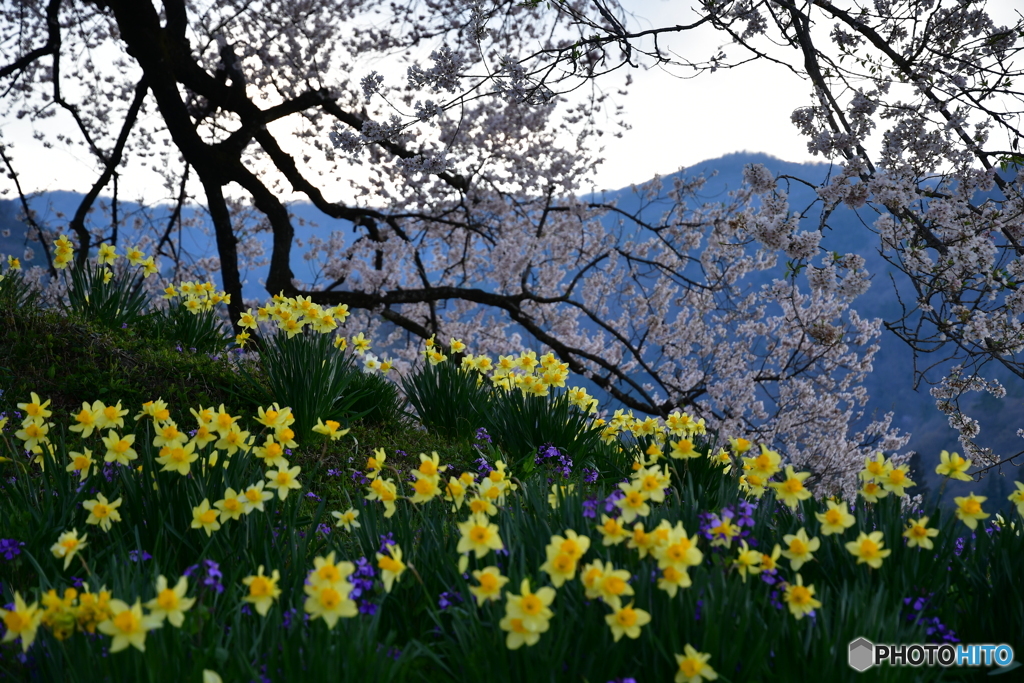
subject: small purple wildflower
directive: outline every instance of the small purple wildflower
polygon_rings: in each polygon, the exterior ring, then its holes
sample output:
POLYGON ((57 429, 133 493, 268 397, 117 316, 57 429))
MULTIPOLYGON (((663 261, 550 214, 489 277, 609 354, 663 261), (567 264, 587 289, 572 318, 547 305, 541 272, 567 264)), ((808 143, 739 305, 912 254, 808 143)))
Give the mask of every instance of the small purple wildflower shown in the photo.
POLYGON ((476 432, 475 440, 488 443, 492 443, 492 439, 485 428, 481 426, 476 432))
POLYGON ((625 493, 620 489, 614 489, 604 501, 604 512, 616 518, 620 514, 621 510, 615 503, 625 497, 625 493))
POLYGON ((382 533, 381 538, 381 549, 376 552, 390 554, 389 548, 397 544, 394 539, 394 531, 389 531, 386 533, 382 533))
POLYGON ((541 446, 534 461, 536 465, 548 464, 552 464, 555 471, 561 474, 563 478, 568 478, 571 474, 573 465, 573 461, 568 455, 552 444, 548 443, 541 446))
POLYGON ((357 599, 365 592, 372 590, 375 573, 373 566, 366 557, 361 557, 356 563, 356 569, 350 580, 353 587, 350 592, 350 596, 353 600, 357 599))
POLYGON ((24 542, 13 539, 0 539, 0 555, 3 555, 4 559, 10 561, 12 560, 21 553, 20 548, 24 546, 24 542))
POLYGON ((438 604, 439 608, 443 611, 454 605, 463 601, 461 594, 452 592, 445 591, 440 594, 438 604))
POLYGON ((755 502, 753 504, 746 500, 741 500, 738 505, 740 515, 736 525, 742 527, 753 528, 755 524, 752 515, 757 506, 755 502))
POLYGON ((481 457, 474 461, 477 466, 478 471, 482 473, 486 474, 494 470, 489 464, 485 457, 481 456, 481 457))
POLYGON ((599 476, 598 470, 591 468, 583 468, 583 479, 584 483, 592 484, 596 482, 599 476))
POLYGON ((595 519, 597 516, 597 512, 599 501, 597 498, 592 498, 582 502, 583 510, 583 516, 586 518, 595 519))
POLYGON ((341 476, 342 472, 340 470, 334 469, 328 469, 327 471, 327 475, 329 476, 336 477, 341 476))
MULTIPOLYGON (((215 592, 219 594, 223 592, 224 588, 221 582, 223 576, 218 565, 215 561, 207 559, 203 561, 203 568, 200 575, 202 577, 199 583, 204 586, 214 589, 215 592)), ((184 576, 189 576, 198 569, 200 569, 200 564, 189 566, 183 573, 184 576)))
POLYGON ((942 623, 938 616, 925 617, 924 612, 930 608, 930 600, 934 594, 930 592, 927 596, 909 597, 903 598, 903 603, 907 611, 906 618, 909 622, 917 622, 926 626, 927 642, 955 643, 960 642, 954 631, 942 623))
POLYGON ((305 494, 305 497, 309 498, 316 501, 320 501, 321 499, 322 498, 315 493, 311 491, 305 494))
POLYGON ((146 561, 153 558, 147 551, 141 550, 131 550, 128 554, 129 559, 133 562, 137 563, 146 561))

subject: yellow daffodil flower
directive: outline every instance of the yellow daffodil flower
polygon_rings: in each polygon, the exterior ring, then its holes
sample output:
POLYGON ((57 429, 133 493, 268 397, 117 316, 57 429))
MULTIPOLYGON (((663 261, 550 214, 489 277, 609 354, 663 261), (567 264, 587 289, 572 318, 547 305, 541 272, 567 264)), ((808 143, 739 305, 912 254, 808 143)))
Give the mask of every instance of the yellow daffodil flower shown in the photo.
POLYGON ((821 524, 821 534, 827 536, 833 534, 842 534, 845 530, 854 525, 856 521, 855 517, 848 512, 846 502, 837 502, 830 500, 826 502, 828 509, 823 513, 815 513, 816 517, 821 524))
POLYGON ((1020 481, 1013 482, 1017 489, 1008 496, 1008 500, 1017 506, 1018 514, 1024 517, 1024 482, 1020 481))
POLYGON ((376 558, 378 567, 381 571, 381 577, 384 583, 385 591, 390 593, 395 581, 400 579, 407 567, 402 560, 402 549, 396 544, 387 545, 387 554, 376 553, 376 558))
POLYGON ((674 459, 698 458, 701 454, 696 450, 692 441, 686 438, 670 442, 671 448, 669 456, 674 459))
POLYGON ((58 559, 62 558, 65 560, 63 569, 67 569, 73 557, 76 553, 87 545, 86 541, 88 534, 83 534, 80 539, 76 529, 62 533, 59 537, 57 541, 51 548, 52 554, 58 559))
POLYGON ((622 523, 630 523, 639 517, 647 517, 650 513, 650 507, 647 502, 649 496, 642 489, 639 484, 633 482, 627 483, 619 483, 619 487, 625 494, 623 497, 616 501, 615 505, 620 508, 622 523))
POLYGON ((785 468, 785 479, 781 482, 773 482, 769 484, 776 492, 776 497, 789 507, 795 510, 801 501, 811 497, 811 492, 804 487, 803 482, 810 474, 809 472, 795 472, 792 466, 787 465, 785 468))
POLYGON ((938 474, 954 479, 965 481, 972 481, 972 477, 965 472, 971 467, 972 460, 962 458, 959 454, 955 452, 951 454, 944 450, 940 454, 940 463, 935 470, 938 474))
POLYGON ((634 595, 633 587, 628 583, 631 577, 630 573, 626 570, 616 570, 610 562, 604 566, 604 570, 596 585, 597 594, 603 601, 614 609, 619 609, 621 605, 621 597, 634 595))
POLYGON ((550 608, 555 596, 555 590, 549 587, 540 588, 536 593, 530 591, 529 580, 523 578, 519 595, 507 594, 506 615, 499 623, 499 628, 508 632, 505 645, 512 651, 524 645, 534 645, 539 639, 539 635, 548 630, 553 613, 550 608))
POLYGON ((96 499, 84 501, 82 505, 85 510, 89 511, 89 516, 86 521, 87 524, 98 525, 104 532, 109 532, 113 522, 121 521, 120 515, 117 509, 122 503, 122 497, 110 503, 103 494, 99 492, 96 499))
MULTIPOLYGON (((670 565, 683 572, 689 567, 699 565, 703 560, 703 552, 697 548, 697 535, 688 536, 681 522, 677 522, 674 527, 669 527, 664 543, 659 543, 650 546, 650 551, 653 557, 658 561, 659 569, 663 570, 670 565)), ((656 529, 648 535, 657 537, 656 535, 660 529, 656 529)))
POLYGON ((908 539, 907 544, 909 548, 918 547, 924 549, 933 549, 934 545, 931 539, 939 534, 939 530, 935 528, 928 528, 927 524, 930 517, 924 516, 917 520, 912 519, 908 520, 908 528, 904 531, 903 536, 908 539))
POLYGON ((870 456, 865 458, 865 465, 863 470, 857 476, 863 481, 873 481, 880 482, 887 477, 892 465, 884 456, 883 452, 877 452, 874 460, 870 456))
POLYGON ((350 429, 340 429, 340 423, 333 420, 328 420, 324 422, 318 417, 317 425, 312 428, 314 432, 322 434, 329 437, 333 441, 337 440, 349 433, 350 429))
POLYGON ((354 528, 358 528, 362 525, 356 520, 359 515, 359 511, 353 508, 350 508, 344 512, 336 511, 332 511, 332 515, 337 521, 335 526, 343 528, 347 531, 351 532, 354 528))
POLYGON ((813 553, 820 548, 820 539, 816 538, 809 538, 804 528, 800 528, 796 534, 789 534, 784 536, 783 541, 789 546, 782 551, 782 555, 790 560, 790 566, 793 571, 797 571, 806 563, 813 560, 813 553))
POLYGON ((285 500, 290 490, 301 488, 301 484, 297 478, 301 471, 301 466, 294 466, 289 469, 285 467, 268 471, 265 476, 270 480, 267 484, 268 488, 275 489, 280 500, 285 500))
POLYGON ((100 418, 100 411, 91 406, 87 402, 83 402, 81 411, 74 416, 76 423, 68 428, 70 431, 79 432, 83 438, 87 438, 92 435, 93 431, 99 427, 98 422, 100 418))
POLYGON ((630 537, 630 533, 621 523, 618 518, 609 517, 608 515, 602 513, 601 520, 601 524, 595 527, 602 536, 602 545, 607 546, 616 545, 623 542, 630 537))
POLYGON ((191 528, 204 530, 209 538, 214 531, 221 529, 218 511, 215 509, 211 509, 210 504, 208 499, 204 498, 200 505, 192 508, 193 515, 193 519, 191 523, 191 528))
POLYGON ((113 640, 110 649, 111 654, 125 649, 130 645, 143 652, 145 651, 145 640, 147 632, 161 627, 162 621, 159 617, 143 614, 139 599, 130 607, 124 602, 120 600, 110 600, 111 618, 97 625, 97 630, 106 635, 112 636, 113 640))
POLYGON ((350 585, 346 588, 341 586, 323 583, 303 586, 307 597, 304 603, 304 611, 309 614, 311 619, 322 618, 329 629, 333 629, 339 618, 348 618, 355 617, 358 613, 357 603, 349 597, 350 585))
POLYGON ((903 497, 905 495, 905 489, 917 485, 908 477, 909 469, 909 465, 902 465, 897 467, 891 468, 887 476, 881 479, 880 482, 885 489, 893 493, 898 497, 903 497))
POLYGON ((472 571, 472 575, 479 585, 469 587, 469 589, 476 599, 478 607, 481 607, 485 601, 498 601, 501 597, 501 590, 509 581, 508 577, 503 576, 498 568, 494 566, 489 566, 481 570, 472 571))
POLYGON ((16 638, 20 638, 23 652, 27 652, 34 640, 43 615, 42 611, 38 610, 38 603, 26 604, 21 595, 16 591, 14 595, 14 607, 11 611, 0 608, 0 618, 6 628, 6 632, 1 642, 11 642, 16 638))
POLYGON ((278 569, 273 570, 271 576, 264 575, 264 565, 259 565, 257 574, 243 578, 242 583, 248 587, 248 593, 243 600, 247 602, 253 604, 260 615, 265 617, 273 602, 281 595, 281 589, 276 585, 280 578, 280 573, 278 569))
POLYGON ((263 461, 265 467, 270 468, 274 467, 281 468, 287 468, 289 463, 284 454, 284 446, 276 441, 273 435, 267 435, 264 444, 260 446, 254 446, 252 450, 253 455, 263 461))
POLYGON ((366 498, 368 500, 380 500, 385 506, 385 518, 389 518, 394 515, 396 510, 395 503, 398 497, 397 492, 397 487, 391 479, 384 479, 379 477, 372 480, 369 487, 370 491, 366 498))
POLYGON ((91 450, 83 447, 82 452, 70 451, 69 456, 72 462, 66 467, 66 471, 70 473, 72 472, 77 473, 80 477, 80 481, 84 482, 96 465, 96 463, 92 456, 91 450))
POLYGON ((743 461, 746 469, 766 482, 781 470, 781 457, 778 452, 770 450, 763 444, 760 445, 761 453, 753 457, 744 457, 743 461))
POLYGON ((870 534, 861 532, 856 540, 845 544, 848 551, 858 559, 857 564, 865 563, 874 568, 880 568, 883 559, 891 554, 891 549, 883 549, 883 532, 875 531, 870 534))
POLYGON ((670 565, 663 568, 661 576, 657 581, 657 587, 667 593, 670 598, 675 598, 679 588, 687 588, 691 586, 692 582, 686 570, 677 568, 676 566, 670 565))
POLYGON ((264 491, 265 481, 260 481, 253 485, 249 486, 243 493, 244 501, 244 513, 249 515, 254 509, 264 513, 264 503, 273 498, 273 493, 269 491, 264 491))
POLYGON ((500 550, 504 548, 497 525, 490 522, 490 518, 486 514, 480 513, 474 513, 464 522, 458 524, 461 535, 456 551, 461 554, 475 553, 476 558, 480 559, 492 550, 500 550))
POLYGON ((621 608, 606 616, 605 620, 609 625, 613 634, 614 641, 618 642, 623 635, 633 639, 638 638, 642 627, 651 621, 651 614, 643 609, 634 609, 632 601, 630 604, 621 608))
POLYGON ((954 514, 972 530, 976 529, 978 521, 986 518, 990 516, 988 513, 984 513, 980 505, 988 499, 984 496, 976 496, 973 492, 966 497, 955 497, 954 500, 957 506, 954 514))
POLYGON ((116 432, 110 430, 107 437, 102 437, 102 440, 107 449, 104 458, 104 462, 117 462, 122 465, 129 466, 129 462, 138 458, 138 454, 132 447, 135 440, 135 434, 129 434, 123 437, 118 436, 116 432))
POLYGON ((355 570, 355 565, 349 561, 335 562, 335 552, 331 551, 326 557, 315 557, 314 562, 314 567, 307 577, 307 584, 315 586, 329 585, 341 589, 346 598, 352 587, 348 580, 355 570))
POLYGON ((48 418, 52 416, 52 411, 47 409, 52 400, 41 401, 40 397, 34 392, 30 392, 31 400, 27 403, 17 403, 17 408, 25 412, 25 423, 33 422, 37 424, 42 424, 48 418))
POLYGON ((100 244, 97 256, 97 264, 104 265, 113 264, 118 257, 115 246, 108 244, 100 244))
POLYGON ((145 604, 146 608, 150 610, 152 616, 162 620, 165 619, 179 629, 184 621, 184 613, 194 605, 196 599, 187 597, 188 583, 188 577, 181 576, 173 588, 169 587, 168 582, 165 576, 161 575, 157 577, 156 588, 156 597, 145 604))
POLYGON ((162 466, 161 472, 175 472, 186 477, 190 472, 191 463, 195 462, 199 456, 195 451, 195 444, 191 442, 185 443, 173 441, 159 449, 159 454, 155 461, 162 466))
POLYGON ((739 572, 744 583, 745 583, 748 573, 753 574, 759 573, 761 569, 760 565, 762 560, 763 554, 758 551, 750 549, 746 541, 741 539, 741 545, 738 556, 733 562, 739 572))
POLYGON ((877 503, 879 499, 888 495, 889 491, 880 486, 879 484, 873 481, 867 481, 857 493, 867 501, 873 503, 877 503))
POLYGON ((230 487, 225 490, 224 497, 213 504, 216 509, 219 510, 219 522, 223 524, 230 520, 236 520, 240 519, 242 515, 246 513, 246 498, 230 487))
POLYGON ((821 602, 814 598, 815 590, 813 585, 804 586, 801 575, 797 573, 796 580, 796 584, 788 584, 785 591, 784 599, 794 617, 798 620, 809 614, 815 609, 821 606, 821 602))
POLYGON ((684 645, 684 655, 674 654, 679 668, 674 681, 676 683, 701 683, 705 680, 716 680, 718 675, 708 663, 711 655, 706 653, 699 652, 689 644, 684 645))

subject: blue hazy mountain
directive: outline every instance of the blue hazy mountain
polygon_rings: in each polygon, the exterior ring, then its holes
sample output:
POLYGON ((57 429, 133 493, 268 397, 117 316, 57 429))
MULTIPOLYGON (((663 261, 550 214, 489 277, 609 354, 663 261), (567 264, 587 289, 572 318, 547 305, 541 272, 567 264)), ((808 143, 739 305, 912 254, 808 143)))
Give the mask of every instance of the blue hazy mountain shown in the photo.
MULTIPOLYGON (((933 472, 940 450, 961 451, 956 432, 937 409, 925 383, 913 388, 913 357, 909 347, 891 333, 884 330, 880 349, 866 383, 870 398, 863 426, 873 414, 895 413, 894 425, 913 436, 907 448, 920 454, 912 461, 914 478, 924 488, 937 489, 941 478, 933 472)), ((893 321, 901 316, 897 291, 890 279, 890 270, 898 283, 902 280, 877 251, 877 237, 864 226, 872 224, 874 215, 839 207, 831 214, 820 245, 826 250, 863 255, 868 270, 873 276, 871 288, 852 305, 862 316, 893 321)), ((988 366, 1007 388, 1007 398, 998 401, 987 394, 970 394, 961 403, 967 413, 981 420, 980 442, 1005 455, 1024 449, 1024 443, 1014 432, 1024 426, 1024 383, 1007 372, 988 366)), ((790 163, 763 154, 736 153, 699 163, 680 172, 687 176, 702 174, 708 177, 697 202, 726 202, 730 191, 740 188, 745 165, 759 162, 777 175, 789 175, 817 183, 838 170, 828 164, 790 163)), ((332 231, 342 231, 350 240, 354 234, 350 223, 326 217, 308 203, 289 204, 298 242, 303 245, 314 233, 326 238, 332 231)), ((81 200, 81 194, 51 191, 30 201, 38 222, 55 228, 67 224, 81 200)), ((0 199, 0 254, 22 255, 27 244, 20 203, 0 199)), ((952 482, 945 490, 945 497, 979 491, 990 497, 992 507, 1002 506, 1018 475, 1016 468, 1007 465, 1005 476, 991 475, 980 484, 952 482)), ((657 220, 669 204, 644 204, 630 188, 588 194, 585 199, 616 203, 617 207, 630 214, 641 211, 646 220, 657 220)), ((805 214, 803 230, 817 229, 820 204, 812 206, 817 196, 808 185, 782 180, 783 187, 790 192, 790 210, 805 214)), ((216 253, 211 230, 187 229, 170 231, 175 244, 197 257, 216 253)), ((153 224, 163 232, 168 224, 171 208, 164 206, 148 207, 129 202, 118 202, 118 216, 153 224)), ((305 249, 295 246, 292 253, 292 269, 298 279, 309 284, 317 279, 311 263, 302 258, 305 249)), ((261 283, 264 271, 243 273, 245 298, 263 299, 268 295, 261 283)), ((776 269, 748 277, 744 284, 755 288, 783 276, 784 257, 776 269)), ((89 219, 97 225, 108 222, 113 208, 108 197, 99 199, 89 219)), ((210 225, 195 208, 184 211, 184 220, 210 225)), ((269 258, 270 234, 260 235, 269 258)), ((899 290, 906 300, 909 287, 904 281, 899 290)), ((665 177, 665 189, 671 188, 673 174, 665 177)), ((25 265, 41 264, 40 256, 25 265)), ((941 375, 934 373, 928 379, 937 380, 941 375)), ((619 222, 613 215, 605 220, 619 222)))

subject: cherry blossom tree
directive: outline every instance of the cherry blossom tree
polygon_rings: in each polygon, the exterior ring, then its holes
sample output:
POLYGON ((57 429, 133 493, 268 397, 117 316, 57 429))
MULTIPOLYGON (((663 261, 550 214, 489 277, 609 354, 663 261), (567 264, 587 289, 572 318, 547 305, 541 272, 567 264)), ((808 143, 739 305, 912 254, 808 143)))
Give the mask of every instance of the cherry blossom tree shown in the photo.
MULTIPOLYGON (((777 448, 796 466, 812 470, 822 491, 847 486, 867 454, 902 449, 908 439, 891 426, 892 414, 866 419, 863 380, 878 349, 881 321, 862 319, 849 304, 869 286, 861 256, 825 253, 819 245, 823 223, 805 227, 776 179, 759 166, 747 169, 744 186, 713 206, 695 201, 704 177, 657 179, 637 189, 644 211, 629 211, 581 195, 596 164, 597 114, 608 102, 593 78, 623 64, 668 58, 642 46, 643 34, 628 32, 620 10, 602 3, 559 2, 547 7, 511 2, 436 0, 405 5, 355 0, 164 0, 23 0, 0 4, 2 115, 44 120, 58 114, 73 123, 73 133, 39 133, 51 145, 83 145, 96 162, 93 187, 66 226, 35 224, 32 231, 46 255, 59 230, 73 232, 83 259, 91 246, 128 240, 124 218, 90 223, 88 210, 102 193, 114 190, 126 159, 152 156, 177 207, 199 202, 209 214, 219 253, 189 270, 218 270, 236 321, 244 309, 240 265, 260 255, 246 211, 273 237, 266 291, 354 309, 367 332, 414 360, 423 337, 463 338, 475 352, 506 353, 521 345, 547 348, 626 408, 664 416, 679 407, 705 419, 722 436, 742 436, 777 448), (304 256, 320 265, 321 281, 300 282, 290 268, 296 233, 285 196, 297 195, 348 228, 315 235, 304 256), (750 276, 777 268, 780 255, 798 266, 766 287, 752 287, 750 276), (342 200, 338 177, 350 176, 351 199, 342 200), (583 85, 588 94, 568 102, 562 94, 583 85)), ((883 113, 899 128, 879 163, 861 149, 886 95, 882 85, 835 102, 849 76, 813 45, 805 48, 817 95, 814 107, 798 110, 796 121, 824 154, 844 156, 843 172, 819 191, 827 210, 840 203, 884 208, 873 228, 892 242, 893 254, 923 268, 929 235, 947 248, 963 289, 989 270, 962 271, 968 258, 1003 268, 1007 301, 1021 267, 963 245, 941 217, 940 201, 960 211, 963 194, 1006 181, 987 171, 968 171, 962 145, 944 146, 967 122, 940 130, 935 142, 905 152, 907 167, 893 168, 899 145, 933 126, 927 117, 886 100, 883 113), (928 184, 939 164, 955 160, 962 172, 928 184)), ((783 38, 802 46, 807 11, 779 3, 713 3, 702 6, 702 17, 666 32, 708 26, 731 35, 745 48, 767 35, 768 19, 783 38)), ((182 269, 183 256, 169 237, 172 225, 147 227, 146 244, 182 269)), ((998 63, 1012 50, 982 23, 972 43, 998 63)), ((983 220, 989 235, 1008 233, 1006 213, 978 206, 970 232, 983 220)), ((15 141, 0 140, 0 159, 21 196, 15 141)), ((841 49, 855 50, 858 33, 847 27, 832 40, 841 49)), ((958 56, 969 48, 949 37, 929 38, 958 56)), ((696 68, 722 68, 726 57, 718 55, 696 68)), ((944 295, 936 273, 922 279, 944 295)), ((944 331, 968 330, 958 319, 944 331)))
MULTIPOLYGON (((807 217, 819 232, 829 230, 829 217, 840 204, 858 211, 867 228, 877 235, 879 252, 904 276, 900 291, 914 293, 903 305, 903 316, 884 325, 913 349, 918 383, 930 368, 939 367, 946 375, 930 390, 969 454, 986 470, 999 465, 1001 457, 979 443, 979 421, 961 411, 960 399, 969 391, 986 391, 1001 399, 1007 391, 991 373, 998 367, 1017 380, 1024 379, 1024 288, 1024 227, 1020 145, 1022 100, 1020 55, 1024 45, 1024 19, 1018 10, 1002 24, 993 21, 983 0, 814 0, 799 3, 782 0, 702 0, 690 11, 681 6, 677 24, 641 29, 620 4, 595 0, 582 8, 564 3, 531 3, 535 11, 569 17, 581 38, 555 46, 542 46, 519 67, 530 87, 544 93, 624 67, 657 64, 688 74, 738 68, 751 61, 769 61, 806 79, 810 93, 808 103, 795 107, 791 121, 808 140, 808 150, 836 163, 837 172, 817 187, 821 214, 807 217), (723 38, 712 55, 689 55, 672 37, 696 30, 715 30, 723 38)), ((754 239, 772 249, 784 246, 773 232, 753 232, 754 239)), ((810 271, 812 280, 830 275, 827 265, 810 271)), ((765 178, 754 186, 780 196, 765 178)), ((808 265, 803 256, 789 265, 797 270, 808 265)))

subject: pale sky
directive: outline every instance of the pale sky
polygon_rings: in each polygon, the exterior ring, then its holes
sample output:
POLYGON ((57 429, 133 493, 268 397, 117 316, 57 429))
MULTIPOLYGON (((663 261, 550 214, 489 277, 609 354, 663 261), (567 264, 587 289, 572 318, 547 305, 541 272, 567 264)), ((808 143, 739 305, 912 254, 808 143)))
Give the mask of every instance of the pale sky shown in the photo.
MULTIPOLYGON (((656 173, 667 174, 712 158, 736 151, 764 152, 794 163, 814 160, 807 151, 806 143, 789 120, 794 108, 811 103, 808 84, 778 65, 759 62, 686 79, 661 68, 631 70, 634 81, 626 97, 613 95, 612 105, 623 104, 631 129, 618 138, 603 136, 605 162, 595 180, 595 189, 614 189, 645 181, 656 173)), ((96 170, 83 150, 72 152, 46 150, 32 137, 33 129, 27 121, 0 121, 0 129, 5 139, 18 142, 15 152, 23 185, 27 191, 87 190, 96 170)), ((691 21, 687 5, 677 0, 622 0, 625 7, 636 15, 632 27, 647 28, 691 21)), ((708 59, 723 43, 723 34, 703 29, 668 37, 661 43, 696 60, 708 59)), ((119 177, 122 196, 129 200, 141 195, 150 200, 165 196, 157 175, 131 167, 119 177)), ((989 8, 997 22, 1011 22, 1014 16, 1009 3, 992 2, 989 8)), ((612 94, 621 84, 625 69, 598 84, 612 94)), ((68 125, 62 113, 41 123, 51 131, 55 125, 68 125)), ((743 54, 735 46, 723 45, 730 58, 743 54)), ((14 190, 5 176, 0 189, 14 190)))
MULTIPOLYGON (((737 151, 765 152, 790 161, 809 160, 806 147, 788 120, 794 106, 807 100, 807 86, 780 69, 755 64, 687 80, 679 78, 662 69, 632 70, 634 82, 627 97, 613 96, 615 104, 623 104, 632 130, 625 131, 621 139, 603 136, 605 162, 596 179, 597 189, 614 189, 647 180, 655 173, 667 174, 709 158, 737 151)), ((45 148, 32 137, 33 127, 26 121, 0 121, 4 139, 17 142, 15 153, 23 187, 29 191, 76 190, 85 192, 96 172, 84 150, 66 151, 45 148)), ((685 20, 678 11, 682 4, 671 0, 626 0, 627 7, 650 24, 665 24, 685 20)), ((149 199, 163 195, 157 175, 136 169, 120 174, 120 191, 126 199, 141 195, 149 199)), ((686 51, 695 57, 707 58, 721 40, 710 30, 702 35, 686 34, 686 51)), ((615 75, 601 86, 613 93, 623 80, 615 75)), ((50 129, 65 117, 60 114, 39 124, 50 129)), ((14 189, 5 177, 0 188, 14 189)))
MULTIPOLYGON (((810 90, 807 83, 777 65, 757 62, 692 78, 681 78, 694 73, 680 68, 631 69, 634 82, 626 98, 616 98, 616 103, 624 105, 632 128, 619 139, 606 139, 605 164, 597 179, 600 189, 615 189, 646 180, 656 173, 664 175, 708 159, 739 151, 762 152, 793 162, 811 161, 805 141, 789 121, 793 109, 809 102, 810 90)), ((627 0, 622 4, 635 14, 639 30, 693 21, 685 4, 671 0, 627 0)), ((723 35, 713 30, 699 29, 665 38, 660 42, 696 61, 708 59, 723 43, 723 35)), ((742 53, 734 46, 724 45, 727 56, 738 57, 742 53)))

